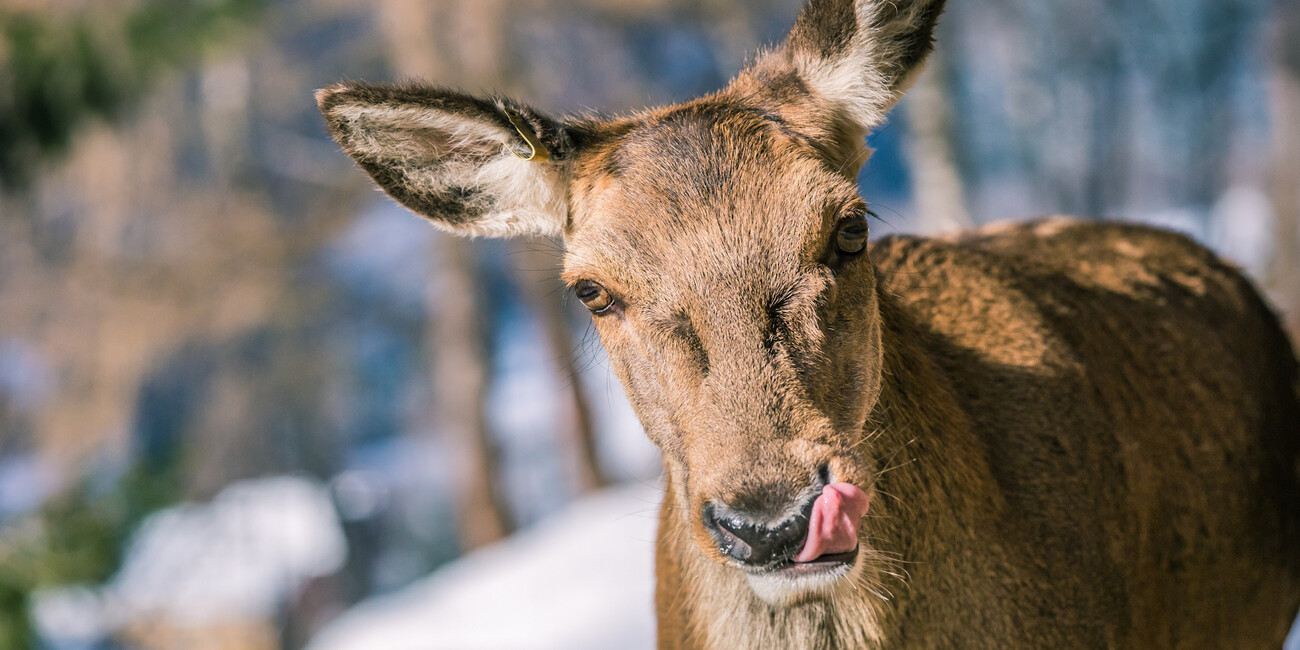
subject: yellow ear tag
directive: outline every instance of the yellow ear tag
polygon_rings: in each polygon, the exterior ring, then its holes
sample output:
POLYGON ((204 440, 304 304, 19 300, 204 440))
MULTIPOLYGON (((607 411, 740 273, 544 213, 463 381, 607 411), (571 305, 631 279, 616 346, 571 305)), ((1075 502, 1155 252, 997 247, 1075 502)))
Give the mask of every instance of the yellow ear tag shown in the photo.
POLYGON ((526 161, 544 161, 550 158, 549 152, 529 126, 525 123, 519 113, 513 109, 505 108, 504 112, 519 134, 531 148, 531 153, 527 156, 520 155, 513 147, 506 146, 517 157, 526 161))

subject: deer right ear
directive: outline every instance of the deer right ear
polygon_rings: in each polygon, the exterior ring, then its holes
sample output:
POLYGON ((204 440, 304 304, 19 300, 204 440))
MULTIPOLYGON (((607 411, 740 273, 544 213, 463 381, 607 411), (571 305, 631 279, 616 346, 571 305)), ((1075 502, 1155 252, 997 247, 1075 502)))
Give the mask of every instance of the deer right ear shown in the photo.
POLYGON ((554 235, 562 233, 567 211, 563 165, 574 147, 563 126, 527 107, 502 98, 483 99, 449 90, 418 85, 362 84, 344 83, 317 91, 317 101, 331 134, 385 192, 407 208, 458 234, 493 236, 554 235))
POLYGON ((933 32, 945 0, 811 0, 800 13, 785 43, 775 51, 757 61, 748 72, 758 78, 770 81, 796 75, 802 86, 821 106, 828 107, 838 119, 863 132, 879 126, 921 69, 932 48, 933 32))

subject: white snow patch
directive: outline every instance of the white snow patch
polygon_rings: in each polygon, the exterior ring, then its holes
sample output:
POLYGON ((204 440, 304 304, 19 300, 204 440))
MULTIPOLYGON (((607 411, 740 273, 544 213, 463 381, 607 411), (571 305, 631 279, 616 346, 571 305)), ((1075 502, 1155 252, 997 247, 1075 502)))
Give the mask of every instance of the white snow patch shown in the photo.
POLYGON ((12 454, 5 458, 0 459, 0 520, 15 515, 33 511, 59 490, 62 484, 62 477, 52 463, 38 454, 29 452, 12 454))
POLYGON ((215 624, 273 620, 284 603, 310 578, 334 573, 341 568, 346 556, 346 542, 326 488, 306 478, 277 477, 230 484, 210 504, 188 504, 162 510, 148 517, 132 539, 121 568, 108 584, 98 589, 79 586, 37 592, 31 614, 42 637, 49 641, 64 642, 96 638, 133 622, 161 620, 178 627, 199 627, 215 624))
POLYGON ((7 399, 13 407, 22 410, 34 409, 44 404, 53 394, 57 387, 53 370, 38 348, 29 342, 21 339, 8 338, 0 340, 0 399, 7 399))
POLYGON ((399 592, 366 600, 320 631, 308 646, 308 650, 430 650, 437 649, 480 650, 593 650, 602 649, 637 650, 654 648, 653 593, 653 552, 660 488, 633 483, 577 500, 555 515, 509 539, 463 557, 399 592))
POLYGON ((109 619, 110 612, 98 590, 87 586, 74 586, 38 590, 32 593, 30 617, 47 641, 56 641, 56 647, 92 647, 111 633, 115 625, 109 619))
POLYGON ((1203 210, 1189 206, 1178 206, 1144 213, 1140 215, 1140 221, 1150 225, 1163 228, 1184 234, 1202 243, 1206 243, 1208 239, 1205 225, 1207 221, 1203 210))
POLYGON ((337 572, 346 558, 346 543, 326 488, 303 478, 279 477, 231 484, 208 505, 188 505, 166 509, 149 517, 137 533, 123 563, 108 589, 132 612, 156 614, 174 622, 196 624, 269 618, 305 579, 337 572))
POLYGON ((1274 215, 1273 206, 1266 193, 1258 187, 1238 184, 1228 189, 1214 205, 1211 214, 1211 243, 1215 250, 1242 267, 1255 278, 1262 278, 1272 252, 1274 215))

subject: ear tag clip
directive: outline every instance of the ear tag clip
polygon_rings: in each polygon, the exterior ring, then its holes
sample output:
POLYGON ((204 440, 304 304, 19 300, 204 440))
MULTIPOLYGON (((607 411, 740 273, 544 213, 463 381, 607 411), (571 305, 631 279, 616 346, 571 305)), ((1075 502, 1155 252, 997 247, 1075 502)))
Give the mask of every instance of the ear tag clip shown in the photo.
POLYGON ((535 161, 539 162, 548 160, 550 156, 549 152, 529 126, 525 123, 518 112, 509 108, 505 108, 504 113, 520 135, 531 149, 531 153, 527 156, 520 155, 514 148, 507 145, 508 149, 517 157, 525 161, 535 161))

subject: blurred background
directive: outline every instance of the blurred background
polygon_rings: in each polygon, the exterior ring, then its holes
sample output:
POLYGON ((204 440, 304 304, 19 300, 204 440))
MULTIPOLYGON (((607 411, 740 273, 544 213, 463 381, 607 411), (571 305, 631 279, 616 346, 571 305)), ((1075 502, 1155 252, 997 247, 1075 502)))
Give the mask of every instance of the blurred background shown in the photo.
MULTIPOLYGON (((799 8, 799 0, 3 0, 0 4, 0 648, 96 649, 651 648, 651 564, 659 466, 607 365, 583 310, 557 284, 559 241, 470 241, 446 238, 378 193, 324 132, 311 91, 340 79, 379 81, 415 76, 473 91, 501 90, 554 114, 595 109, 616 112, 693 97, 722 86, 758 47, 780 40, 799 8)), ((964 0, 947 9, 930 69, 870 143, 877 150, 859 178, 864 194, 886 223, 872 234, 932 232, 1058 213, 1152 222, 1189 233, 1246 268, 1296 330, 1300 325, 1300 5, 1273 0, 1100 0, 1088 3, 964 0)))

